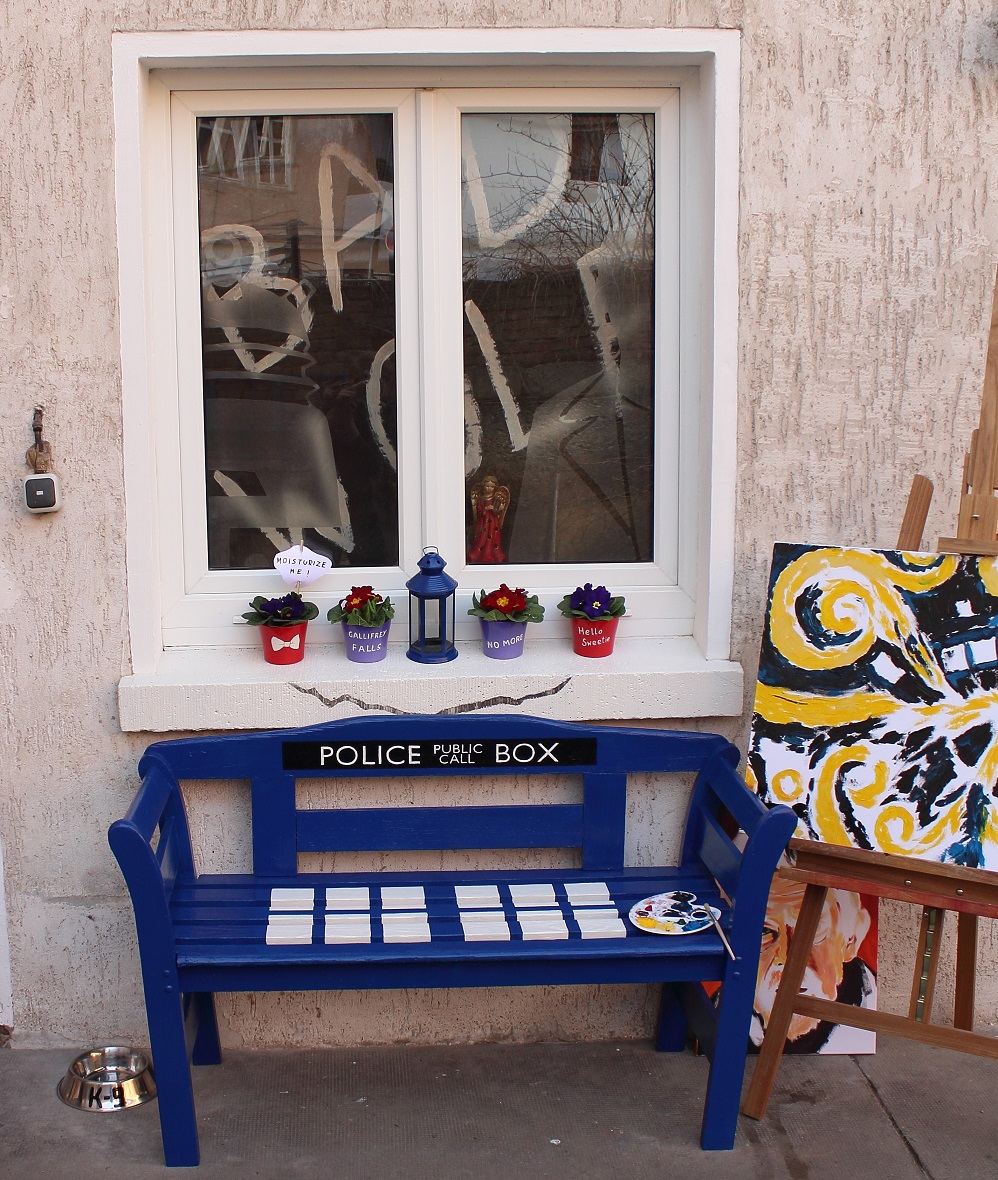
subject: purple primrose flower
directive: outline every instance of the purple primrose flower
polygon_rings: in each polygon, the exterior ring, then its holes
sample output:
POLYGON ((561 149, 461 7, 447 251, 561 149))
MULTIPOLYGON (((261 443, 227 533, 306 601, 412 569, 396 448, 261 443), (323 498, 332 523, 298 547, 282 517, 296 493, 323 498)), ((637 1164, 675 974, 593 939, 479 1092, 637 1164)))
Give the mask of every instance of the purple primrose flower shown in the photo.
POLYGON ((282 597, 268 600, 259 608, 261 612, 283 620, 292 621, 301 619, 304 614, 305 605, 299 595, 292 593, 282 597))
POLYGON ((584 611, 591 618, 598 618, 606 612, 610 604, 611 596, 608 590, 603 586, 593 587, 591 583, 587 583, 580 587, 571 595, 570 604, 572 609, 584 611))

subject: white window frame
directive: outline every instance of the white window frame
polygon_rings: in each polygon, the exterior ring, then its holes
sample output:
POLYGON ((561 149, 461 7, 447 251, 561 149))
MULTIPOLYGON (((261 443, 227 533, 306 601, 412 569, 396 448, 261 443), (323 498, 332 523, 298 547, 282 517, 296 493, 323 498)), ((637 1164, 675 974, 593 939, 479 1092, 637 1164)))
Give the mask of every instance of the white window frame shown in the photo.
MULTIPOLYGON (((160 487, 167 547, 178 559, 162 569, 164 646, 256 646, 255 630, 232 625, 256 594, 287 592, 277 573, 254 570, 209 570, 207 550, 203 383, 201 361, 201 283, 198 242, 196 119, 205 115, 356 113, 392 115, 396 130, 396 187, 411 190, 414 199, 395 208, 398 265, 396 283, 396 365, 398 389, 398 432, 400 565, 392 567, 349 567, 326 575, 306 596, 320 606, 320 617, 355 584, 372 584, 399 602, 421 552, 422 446, 424 408, 418 395, 423 369, 418 314, 401 314, 402 308, 417 310, 421 296, 415 224, 417 94, 409 89, 335 90, 172 91, 171 95, 171 176, 174 198, 176 345, 179 379, 173 398, 165 389, 163 401, 177 403, 177 425, 158 437, 161 461, 176 471, 160 487)), ((315 627, 309 640, 330 643, 339 638, 332 629, 315 627)))
MULTIPOLYGON (((694 615, 693 579, 699 487, 695 477, 699 390, 692 381, 680 391, 681 286, 695 306, 696 266, 680 257, 679 87, 653 89, 592 87, 503 89, 178 91, 171 94, 173 215, 175 250, 177 392, 162 391, 164 414, 171 400, 177 405, 177 421, 157 436, 158 468, 172 472, 159 488, 165 544, 180 559, 162 566, 164 646, 256 644, 256 636, 232 625, 254 594, 283 589, 276 573, 208 569, 198 250, 196 120, 203 115, 386 113, 393 117, 396 133, 398 467, 400 518, 400 565, 336 569, 309 593, 324 612, 354 584, 372 584, 398 602, 426 544, 437 546, 460 584, 457 637, 473 639, 479 625, 466 614, 472 592, 501 580, 528 587, 551 603, 584 581, 607 584, 627 599, 631 635, 691 634, 694 615), (654 115, 656 135, 656 363, 654 561, 625 564, 504 564, 501 570, 466 565, 463 460, 463 301, 460 224, 461 117, 464 112, 530 112, 641 110, 654 115), (434 211, 418 222, 415 209, 434 211)), ((534 629, 537 638, 559 622, 550 607, 548 620, 534 629)), ((318 642, 337 642, 335 633, 318 628, 318 642)))
MULTIPOLYGON (((680 381, 701 391, 693 422, 687 413, 678 455, 695 469, 679 481, 693 490, 699 511, 680 543, 678 579, 693 608, 671 640, 670 610, 632 567, 615 585, 637 609, 620 632, 639 643, 650 636, 666 675, 673 655, 677 672, 718 673, 725 684, 714 707, 708 688, 703 702, 686 713, 737 713, 729 654, 733 578, 736 420, 739 34, 734 30, 603 29, 407 30, 115 34, 113 46, 129 607, 132 677, 156 677, 176 643, 201 655, 212 644, 254 640, 232 625, 232 605, 245 599, 243 579, 260 593, 259 574, 236 572, 232 598, 189 583, 177 506, 168 493, 184 479, 176 396, 191 354, 178 361, 177 342, 189 310, 170 262, 177 255, 177 209, 194 209, 191 192, 174 188, 171 113, 174 93, 290 89, 298 92, 417 87, 556 86, 678 87, 681 91, 682 269, 697 276, 696 299, 682 298, 680 381), (188 626, 176 613, 181 598, 193 618, 211 599, 224 601, 209 627, 188 626)), ((458 509, 448 523, 423 505, 421 522, 403 519, 403 565, 415 543, 441 544, 433 531, 454 532, 458 509)), ((443 103, 415 104, 416 138, 453 134, 441 125, 443 103)), ((488 581, 486 567, 462 568, 461 553, 441 546, 466 595, 488 581)), ((403 421, 400 429, 421 431, 420 458, 428 472, 439 470, 425 422, 403 421)), ((444 283, 439 258, 424 258, 405 282, 444 283)), ((421 339, 422 384, 435 378, 441 350, 421 339)), ((559 637, 564 626, 550 608, 550 630, 559 637)), ((332 590, 309 595, 322 603, 340 596, 332 590)), ((559 581, 569 589, 571 567, 559 567, 559 581)), ((545 590, 543 566, 530 588, 545 590)), ((653 714, 634 711, 616 715, 680 715, 677 709, 653 714)), ((425 291, 409 291, 398 298, 425 298, 425 291)))
MULTIPOLYGON (((682 163, 675 178, 668 175, 672 160, 680 161, 680 87, 653 89, 619 89, 595 83, 583 88, 442 90, 433 94, 427 120, 432 129, 434 158, 439 161, 428 198, 439 213, 439 226, 460 226, 460 115, 473 112, 590 111, 650 112, 655 116, 656 206, 655 257, 655 417, 654 560, 644 563, 503 565, 501 569, 458 564, 455 575, 468 590, 493 588, 500 577, 510 585, 525 586, 552 602, 583 582, 604 583, 626 597, 631 635, 693 634, 694 602, 692 591, 699 489, 692 472, 697 446, 697 415, 680 415, 680 409, 699 401, 698 389, 680 390, 680 287, 689 279, 698 286, 697 267, 680 258, 680 199, 682 163), (679 538, 688 542, 680 554, 679 538)), ((451 313, 441 327, 424 387, 445 389, 447 399, 437 412, 438 429, 424 431, 426 469, 440 475, 438 487, 426 493, 427 535, 444 537, 441 552, 459 554, 464 550, 464 482, 453 456, 463 456, 461 240, 456 232, 439 232, 431 247, 434 262, 424 268, 423 301, 434 299, 451 313)), ((557 620, 550 606, 548 624, 557 620)))

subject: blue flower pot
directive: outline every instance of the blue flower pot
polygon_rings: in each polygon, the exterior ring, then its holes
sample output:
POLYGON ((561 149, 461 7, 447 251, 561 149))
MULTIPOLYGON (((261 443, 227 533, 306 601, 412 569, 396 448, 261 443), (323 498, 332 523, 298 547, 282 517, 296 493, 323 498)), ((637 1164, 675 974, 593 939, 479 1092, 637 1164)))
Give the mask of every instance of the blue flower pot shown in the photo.
POLYGON ((481 618, 483 652, 486 656, 496 659, 508 659, 517 658, 522 654, 527 623, 520 623, 503 620, 493 622, 481 618))
POLYGON ((346 654, 348 659, 354 662, 370 663, 383 660, 387 654, 388 640, 391 622, 390 620, 381 625, 372 627, 342 622, 346 654))

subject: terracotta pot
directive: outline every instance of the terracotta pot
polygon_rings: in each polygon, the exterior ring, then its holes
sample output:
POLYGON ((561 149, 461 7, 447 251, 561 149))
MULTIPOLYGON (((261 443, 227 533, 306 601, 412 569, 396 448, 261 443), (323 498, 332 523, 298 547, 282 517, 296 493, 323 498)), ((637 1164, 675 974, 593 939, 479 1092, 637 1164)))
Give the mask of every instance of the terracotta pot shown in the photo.
POLYGON ((299 662, 303 659, 307 626, 307 622, 278 627, 263 625, 259 627, 265 660, 271 664, 285 665, 299 662))
POLYGON ((572 617, 573 641, 573 649, 576 654, 592 658, 608 656, 613 652, 615 636, 619 618, 590 620, 572 617))
POLYGON ((481 619, 483 653, 487 656, 496 659, 510 659, 519 657, 523 653, 527 623, 503 620, 493 621, 481 619))
POLYGON ((391 621, 389 620, 382 624, 373 626, 356 625, 343 621, 341 625, 343 630, 346 654, 348 659, 354 662, 368 663, 382 661, 387 653, 391 621))

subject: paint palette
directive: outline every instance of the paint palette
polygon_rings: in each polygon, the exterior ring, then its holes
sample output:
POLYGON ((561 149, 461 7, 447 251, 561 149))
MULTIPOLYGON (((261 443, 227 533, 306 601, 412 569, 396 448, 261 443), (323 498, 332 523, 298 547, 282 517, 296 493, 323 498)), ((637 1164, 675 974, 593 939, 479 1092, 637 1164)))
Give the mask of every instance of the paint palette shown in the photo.
POLYGON ((654 895, 639 902, 632 907, 628 915, 631 922, 640 929, 654 933, 668 935, 684 935, 696 933, 714 927, 709 912, 719 919, 720 910, 705 905, 698 902, 696 893, 678 890, 654 895))

